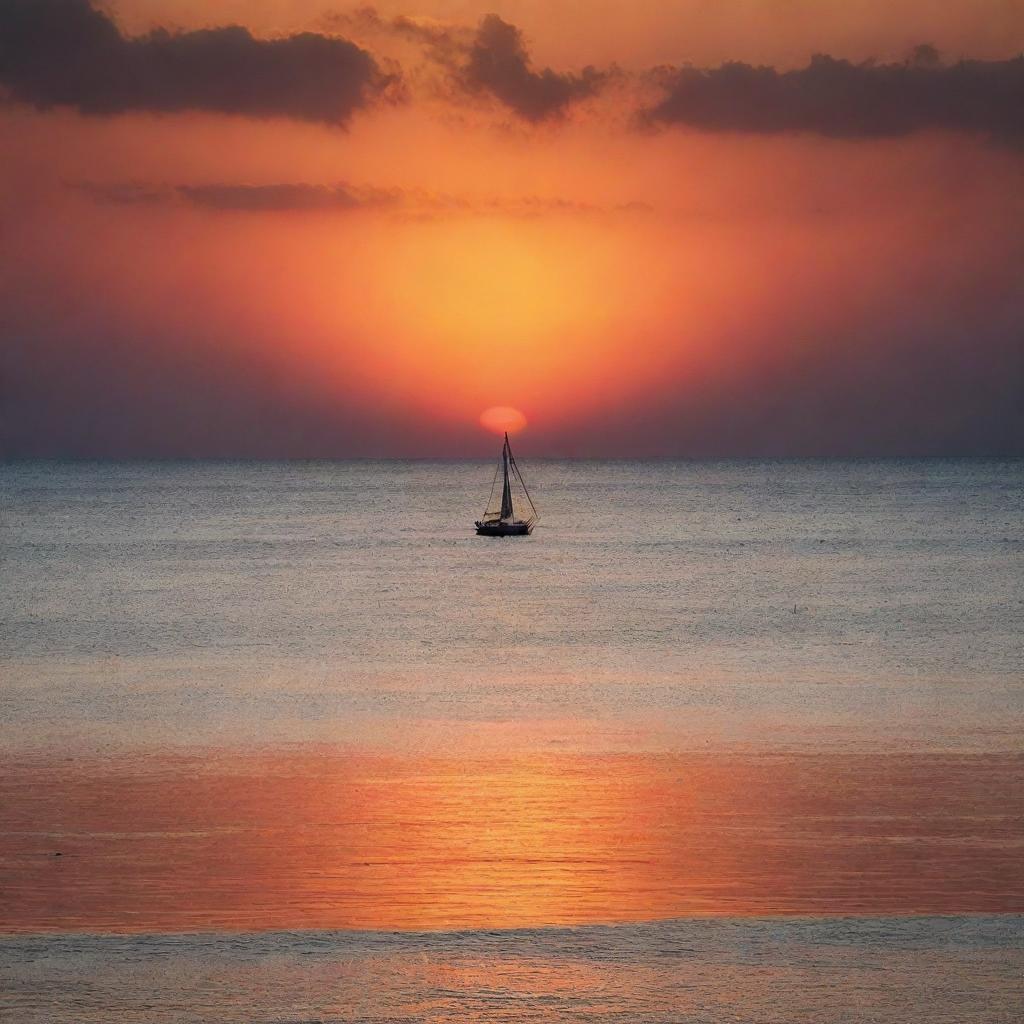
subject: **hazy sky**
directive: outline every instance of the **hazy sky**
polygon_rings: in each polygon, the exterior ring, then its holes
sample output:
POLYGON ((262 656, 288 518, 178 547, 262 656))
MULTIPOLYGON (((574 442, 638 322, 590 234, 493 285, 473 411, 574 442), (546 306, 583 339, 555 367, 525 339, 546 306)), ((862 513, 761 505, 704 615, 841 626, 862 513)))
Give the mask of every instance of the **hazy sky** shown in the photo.
POLYGON ((522 452, 592 455, 1024 454, 1024 58, 1024 0, 488 0, 427 0, 342 8, 324 0, 0 0, 0 455, 191 456, 475 455, 496 447, 476 422, 485 407, 509 404, 527 416, 522 452))

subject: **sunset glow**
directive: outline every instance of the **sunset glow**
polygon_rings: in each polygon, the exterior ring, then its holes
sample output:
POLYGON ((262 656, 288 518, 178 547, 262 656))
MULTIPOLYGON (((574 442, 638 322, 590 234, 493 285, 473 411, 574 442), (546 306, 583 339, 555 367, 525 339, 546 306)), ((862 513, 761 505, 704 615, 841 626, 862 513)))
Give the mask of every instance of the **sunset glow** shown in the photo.
POLYGON ((29 6, 38 23, 2 80, 13 98, 0 113, 4 137, 0 314, 18 328, 5 341, 6 374, 19 382, 0 439, 9 454, 486 454, 478 411, 500 401, 527 411, 538 450, 599 454, 985 453, 1018 450, 1024 424, 1011 391, 1020 303, 1019 111, 999 104, 1020 76, 1024 28, 997 0, 947 3, 941 15, 915 0, 860 5, 855 16, 840 4, 748 5, 665 4, 605 5, 586 19, 573 7, 487 6, 430 1, 413 11, 395 3, 326 15, 318 2, 209 4, 124 0, 109 16, 85 0, 43 0, 29 6), (809 108, 715 71, 730 60, 764 68, 818 99, 809 108), (253 80, 236 90, 231 53, 199 46, 203 31, 238 20, 253 80), (111 53, 93 54, 86 23, 99 27, 129 67, 190 67, 187 80, 111 76, 111 53), (978 74, 979 105, 944 104, 948 82, 978 74), (49 49, 48 20, 74 12, 83 26, 49 49), (858 104, 910 76, 916 92, 871 107, 858 104), (825 89, 850 80, 854 92, 830 97, 825 89), (65 82, 68 45, 79 69, 65 82), (956 230, 935 213, 957 210, 956 230), (982 63, 955 71, 960 54, 982 63), (140 35, 168 25, 170 37, 140 35))

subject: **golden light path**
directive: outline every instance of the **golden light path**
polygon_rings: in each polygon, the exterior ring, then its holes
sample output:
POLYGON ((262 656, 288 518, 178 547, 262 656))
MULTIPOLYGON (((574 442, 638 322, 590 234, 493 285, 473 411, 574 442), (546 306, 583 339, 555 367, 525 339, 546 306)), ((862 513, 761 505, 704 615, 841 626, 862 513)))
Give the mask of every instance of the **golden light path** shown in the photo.
POLYGON ((167 755, 140 765, 100 763, 11 765, 0 776, 0 798, 8 824, 0 839, 0 861, 6 866, 5 927, 11 930, 71 929, 116 931, 297 928, 426 929, 492 928, 639 920, 713 914, 1020 912, 1022 887, 1021 828, 1004 815, 1021 785, 1021 764, 1014 756, 898 755, 589 754, 569 752, 395 757, 324 749, 197 757, 167 755))

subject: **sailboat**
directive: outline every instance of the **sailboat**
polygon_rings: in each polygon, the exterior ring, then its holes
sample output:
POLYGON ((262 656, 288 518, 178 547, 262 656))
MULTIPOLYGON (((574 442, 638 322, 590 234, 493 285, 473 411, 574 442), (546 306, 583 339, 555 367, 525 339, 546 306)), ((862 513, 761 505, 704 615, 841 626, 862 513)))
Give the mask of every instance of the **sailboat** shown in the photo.
POLYGON ((514 458, 506 431, 500 462, 496 470, 489 500, 483 517, 475 523, 477 535, 497 537, 529 535, 539 517, 514 458), (503 483, 499 493, 498 488, 499 475, 503 483))

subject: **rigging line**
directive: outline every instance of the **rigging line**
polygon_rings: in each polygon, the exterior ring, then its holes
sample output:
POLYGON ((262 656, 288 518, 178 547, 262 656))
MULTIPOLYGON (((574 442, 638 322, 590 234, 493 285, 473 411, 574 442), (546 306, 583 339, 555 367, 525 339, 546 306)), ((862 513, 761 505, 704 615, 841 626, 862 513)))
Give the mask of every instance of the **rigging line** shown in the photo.
POLYGON ((510 448, 509 449, 509 455, 513 470, 520 483, 533 511, 535 516, 540 517, 529 493, 528 489, 515 461, 510 448))

